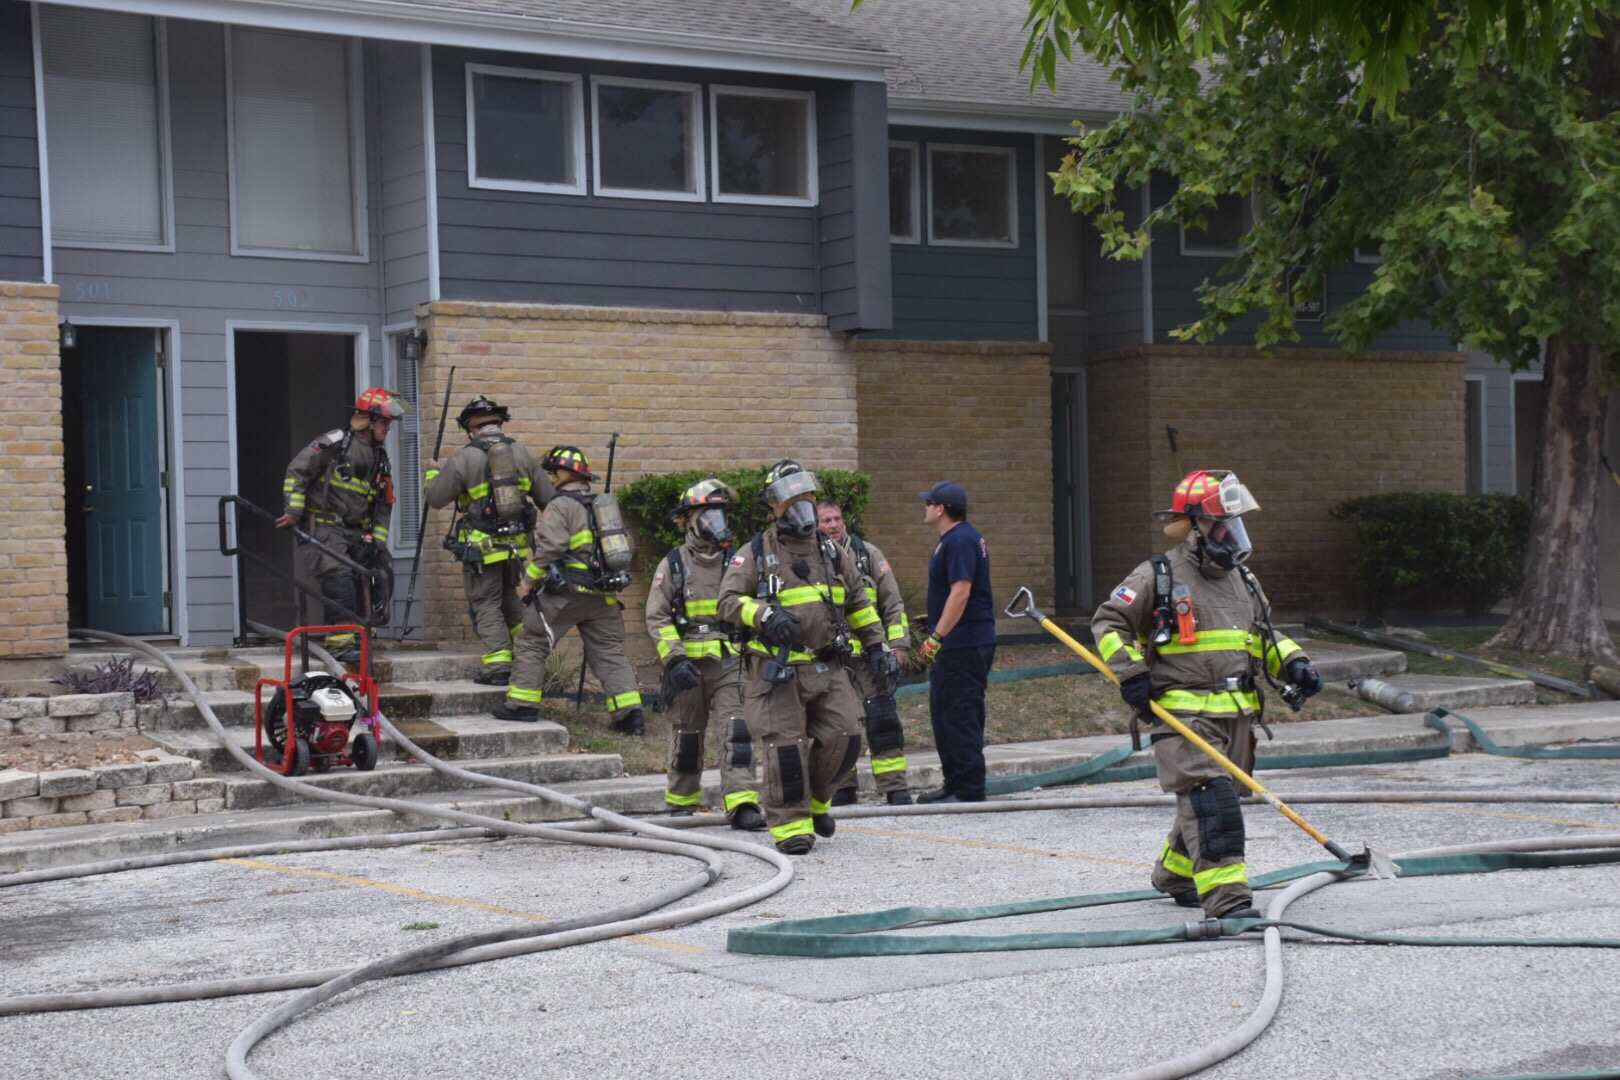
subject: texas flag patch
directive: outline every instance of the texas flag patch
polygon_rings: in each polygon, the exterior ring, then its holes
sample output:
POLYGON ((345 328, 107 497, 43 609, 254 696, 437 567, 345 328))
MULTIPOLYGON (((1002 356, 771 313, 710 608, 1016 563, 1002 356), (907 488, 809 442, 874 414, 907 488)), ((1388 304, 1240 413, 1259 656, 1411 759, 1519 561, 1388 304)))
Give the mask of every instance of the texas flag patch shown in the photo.
POLYGON ((1133 604, 1137 597, 1137 594, 1127 586, 1122 585, 1115 593, 1115 597, 1127 605, 1133 604))
POLYGON ((744 564, 744 560, 743 556, 739 555, 732 559, 730 565, 734 567, 739 567, 744 564))
POLYGON ((664 574, 661 569, 655 575, 654 584, 661 584, 664 580, 664 574))

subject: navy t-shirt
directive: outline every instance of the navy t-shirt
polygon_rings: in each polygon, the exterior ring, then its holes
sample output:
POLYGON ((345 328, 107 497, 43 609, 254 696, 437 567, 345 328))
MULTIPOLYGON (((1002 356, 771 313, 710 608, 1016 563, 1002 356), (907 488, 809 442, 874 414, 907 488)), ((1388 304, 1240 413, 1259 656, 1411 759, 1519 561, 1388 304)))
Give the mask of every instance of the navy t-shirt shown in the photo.
POLYGON ((988 550, 983 537, 970 523, 963 521, 953 527, 942 536, 930 560, 927 611, 931 626, 937 626, 954 582, 965 580, 973 583, 962 616, 944 640, 941 649, 953 649, 996 644, 994 605, 992 597, 988 550))

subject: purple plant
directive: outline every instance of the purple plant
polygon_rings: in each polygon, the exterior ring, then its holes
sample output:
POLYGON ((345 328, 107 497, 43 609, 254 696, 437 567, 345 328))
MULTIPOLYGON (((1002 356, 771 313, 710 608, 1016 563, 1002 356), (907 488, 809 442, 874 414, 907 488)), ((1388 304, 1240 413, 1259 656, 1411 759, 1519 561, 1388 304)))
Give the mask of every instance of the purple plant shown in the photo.
POLYGON ((97 694, 123 692, 132 693, 137 704, 157 702, 167 707, 167 695, 159 686, 159 673, 155 670, 146 670, 137 676, 134 672, 134 657, 126 657, 95 665, 90 672, 68 671, 53 676, 49 681, 78 694, 97 694))

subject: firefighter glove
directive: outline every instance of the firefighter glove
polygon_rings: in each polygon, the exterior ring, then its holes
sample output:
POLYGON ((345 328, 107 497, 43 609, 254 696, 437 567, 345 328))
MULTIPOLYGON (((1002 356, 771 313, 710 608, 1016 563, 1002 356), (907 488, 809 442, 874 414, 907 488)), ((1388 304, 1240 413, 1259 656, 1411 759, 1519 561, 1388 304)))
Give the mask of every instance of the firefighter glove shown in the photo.
POLYGON ((771 608, 760 626, 759 635, 766 643, 778 647, 789 646, 796 640, 800 624, 794 615, 780 608, 771 608))
POLYGON ((898 661, 891 652, 885 649, 874 649, 867 656, 868 671, 872 678, 881 684, 885 681, 897 675, 899 668, 898 661))
POLYGON ((1122 698, 1137 714, 1145 718, 1151 716, 1151 703, 1153 699, 1151 676, 1145 672, 1122 681, 1119 686, 1122 698))
POLYGON ((1287 663, 1286 672, 1288 680, 1303 691, 1305 697, 1308 698, 1321 692, 1323 688, 1323 679, 1306 658, 1298 656, 1287 663))
POLYGON ((931 664, 934 660, 944 640, 936 633, 931 633, 918 649, 919 655, 924 665, 931 664))
POLYGON ((681 656, 673 660, 666 669, 666 676, 672 692, 679 693, 698 687, 703 680, 698 666, 688 657, 681 656))

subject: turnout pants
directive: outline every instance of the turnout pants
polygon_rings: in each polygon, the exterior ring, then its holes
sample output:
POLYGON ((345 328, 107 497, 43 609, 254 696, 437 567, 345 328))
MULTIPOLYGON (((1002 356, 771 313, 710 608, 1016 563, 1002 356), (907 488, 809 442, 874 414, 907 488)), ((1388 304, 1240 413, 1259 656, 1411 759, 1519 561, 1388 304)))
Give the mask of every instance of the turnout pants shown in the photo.
POLYGON ((762 678, 767 658, 749 653, 743 708, 749 732, 760 743, 765 779, 763 807, 773 839, 779 843, 799 834, 813 837, 812 815, 828 812, 833 794, 851 773, 860 754, 860 705, 841 662, 793 664, 794 680, 774 686, 762 678))
MULTIPOLYGON (((1152 887, 1167 893, 1180 893, 1195 887, 1206 916, 1214 917, 1251 902, 1245 858, 1245 832, 1237 788, 1229 773, 1184 738, 1158 722, 1149 728, 1161 789, 1176 796, 1176 818, 1152 873, 1152 887)), ((1195 716, 1177 717, 1245 772, 1253 772, 1255 741, 1250 718, 1235 715, 1217 717, 1195 716)))
MULTIPOLYGON (((880 794, 908 790, 903 732, 899 730, 873 732, 870 720, 864 713, 864 702, 873 695, 872 679, 858 657, 852 664, 849 671, 855 693, 863 708, 862 716, 875 790, 880 794)), ((840 790, 856 791, 858 778, 853 771, 848 781, 840 786, 840 790)))
MULTIPOLYGON (((295 571, 306 581, 316 584, 326 601, 320 616, 321 622, 328 625, 354 623, 357 615, 362 614, 359 590, 353 572, 330 556, 309 544, 299 543, 296 549, 295 571)), ((361 539, 363 532, 359 527, 333 522, 308 521, 307 531, 321 544, 346 555, 350 547, 361 539)), ((325 645, 330 649, 336 650, 359 644, 354 633, 330 633, 325 636, 325 645)), ((310 606, 305 609, 312 617, 315 608, 310 606)), ((313 606, 313 599, 305 595, 305 601, 313 606)))
POLYGON ((930 693, 930 720, 943 773, 945 791, 963 801, 983 801, 985 797, 985 762, 984 757, 985 695, 996 646, 986 645, 941 650, 929 671, 930 693))
POLYGON ((484 672, 510 673, 513 660, 513 641, 523 623, 523 606, 515 591, 523 560, 515 557, 477 567, 463 565, 464 588, 472 627, 484 650, 482 660, 484 672))
POLYGON ((621 608, 614 596, 576 592, 561 594, 542 593, 533 604, 523 605, 523 626, 513 643, 514 657, 506 704, 512 708, 537 706, 542 700, 546 661, 555 644, 570 628, 577 628, 582 642, 585 661, 602 686, 609 710, 616 717, 642 705, 633 668, 624 652, 625 634, 621 608))
POLYGON ((703 679, 701 685, 680 693, 666 703, 666 715, 672 725, 665 802, 677 808, 697 807, 701 801, 705 732, 712 724, 715 743, 720 753, 721 788, 725 812, 729 818, 742 804, 759 804, 760 798, 755 779, 752 740, 743 714, 743 672, 740 659, 705 657, 695 660, 703 679))

